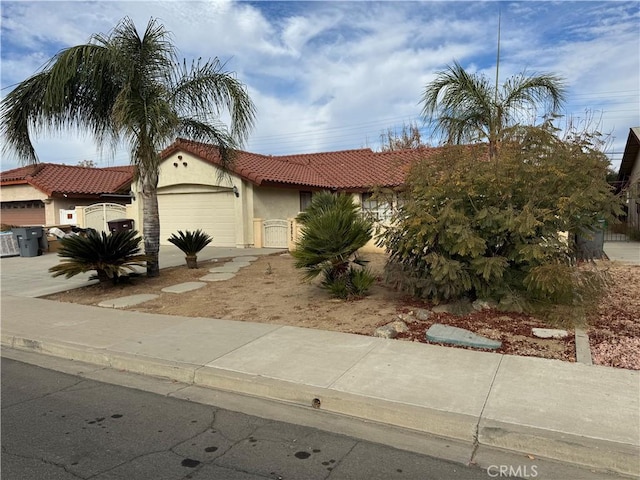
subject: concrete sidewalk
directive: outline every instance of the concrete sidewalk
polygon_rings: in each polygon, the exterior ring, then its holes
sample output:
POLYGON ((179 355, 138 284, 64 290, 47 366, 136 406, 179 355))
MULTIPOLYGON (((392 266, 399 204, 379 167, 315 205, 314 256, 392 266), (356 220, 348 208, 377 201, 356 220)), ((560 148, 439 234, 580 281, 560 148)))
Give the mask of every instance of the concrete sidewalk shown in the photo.
MULTIPOLYGON (((483 467, 497 465, 498 459, 515 467, 536 467, 537 478, 597 479, 612 473, 640 478, 640 372, 526 357, 518 357, 301 328, 203 318, 176 317, 58 303, 32 297, 37 288, 4 287, 11 269, 2 259, 2 348, 30 351, 85 362, 102 367, 168 378, 179 382, 281 402, 323 412, 401 428, 420 439, 416 444, 405 448, 483 467)), ((248 249, 236 251, 236 255, 265 254, 248 249)))
POLYGON ((640 242, 628 241, 621 241, 617 242, 605 242, 603 249, 608 258, 613 261, 617 261, 639 265, 640 265, 640 242))

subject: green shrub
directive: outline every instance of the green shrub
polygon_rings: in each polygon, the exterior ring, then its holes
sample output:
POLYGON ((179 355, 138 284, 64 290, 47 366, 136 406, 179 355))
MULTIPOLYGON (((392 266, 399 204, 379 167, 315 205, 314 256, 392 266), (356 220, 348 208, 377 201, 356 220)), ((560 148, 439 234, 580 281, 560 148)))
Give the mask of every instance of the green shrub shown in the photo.
POLYGON ((187 264, 189 268, 197 268, 197 254, 210 243, 211 243, 213 238, 199 229, 193 232, 188 230, 184 232, 178 230, 177 234, 172 234, 168 241, 180 249, 186 255, 187 264))
POLYGON ((390 253, 390 261, 386 269, 386 279, 399 288, 415 296, 437 302, 465 298, 493 299, 503 308, 522 310, 538 310, 557 305, 577 305, 606 285, 605 273, 586 273, 577 267, 573 235, 561 233, 591 230, 620 213, 619 202, 605 180, 608 162, 604 154, 593 148, 590 137, 576 136, 568 140, 559 140, 549 128, 527 128, 519 131, 520 136, 502 144, 496 160, 488 161, 484 147, 451 146, 414 166, 408 177, 408 191, 391 227, 382 234, 380 241, 390 253))
POLYGON ((310 280, 322 274, 323 279, 321 285, 338 298, 360 297, 364 295, 375 279, 363 268, 366 263, 356 252, 372 238, 373 227, 371 221, 363 218, 358 205, 354 204, 350 195, 334 195, 328 192, 323 192, 314 196, 308 209, 301 213, 297 219, 302 225, 301 236, 292 254, 296 267, 305 271, 304 278, 310 280))
POLYGON ((135 266, 145 266, 147 257, 141 253, 141 238, 137 236, 138 232, 134 230, 130 230, 107 234, 103 232, 99 234, 91 230, 85 235, 78 235, 68 236, 60 239, 60 247, 58 251, 58 256, 64 258, 59 264, 48 269, 55 277, 63 275, 67 278, 90 271, 95 270, 96 274, 90 279, 98 279, 101 283, 110 280, 115 284, 129 272, 135 272, 135 266))

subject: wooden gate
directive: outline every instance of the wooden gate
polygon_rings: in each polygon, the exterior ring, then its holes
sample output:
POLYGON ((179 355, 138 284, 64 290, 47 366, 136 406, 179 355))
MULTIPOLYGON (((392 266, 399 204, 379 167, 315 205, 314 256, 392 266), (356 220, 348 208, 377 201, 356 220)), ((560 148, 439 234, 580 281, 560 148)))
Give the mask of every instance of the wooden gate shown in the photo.
POLYGON ((285 220, 274 219, 276 220, 265 220, 263 223, 263 244, 265 248, 287 248, 288 246, 287 236, 288 228, 288 222, 285 220))
POLYGON ((120 204, 108 203, 102 203, 84 207, 75 207, 84 209, 84 228, 92 228, 100 232, 104 231, 104 232, 109 233, 107 221, 121 219, 126 217, 126 207, 120 204))

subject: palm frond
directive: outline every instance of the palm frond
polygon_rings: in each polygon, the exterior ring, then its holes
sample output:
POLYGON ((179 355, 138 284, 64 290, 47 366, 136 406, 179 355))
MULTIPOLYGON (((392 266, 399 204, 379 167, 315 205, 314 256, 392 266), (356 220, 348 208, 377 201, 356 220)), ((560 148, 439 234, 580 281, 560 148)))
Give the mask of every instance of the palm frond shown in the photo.
POLYGON ((437 73, 435 79, 426 86, 421 99, 423 117, 434 126, 436 132, 441 133, 448 143, 462 143, 488 140, 492 154, 497 143, 501 140, 504 130, 516 124, 526 113, 544 103, 548 103, 547 107, 550 113, 556 112, 562 104, 565 93, 565 88, 562 78, 548 74, 529 76, 523 73, 507 80, 498 92, 486 76, 479 74, 469 74, 457 61, 451 66, 437 73))
POLYGON ((245 140, 252 129, 255 121, 255 107, 250 98, 245 86, 230 72, 224 71, 224 64, 216 58, 202 64, 200 61, 194 62, 188 67, 185 61, 175 72, 172 94, 173 100, 177 110, 181 112, 189 112, 192 116, 218 119, 225 110, 231 116, 230 134, 239 143, 245 140))

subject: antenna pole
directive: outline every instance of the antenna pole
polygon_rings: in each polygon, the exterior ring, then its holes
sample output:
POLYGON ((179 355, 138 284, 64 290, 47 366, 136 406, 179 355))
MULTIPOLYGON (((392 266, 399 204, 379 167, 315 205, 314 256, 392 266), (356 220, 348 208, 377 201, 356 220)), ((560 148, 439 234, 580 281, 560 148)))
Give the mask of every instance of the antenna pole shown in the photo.
POLYGON ((495 101, 497 105, 498 98, 499 76, 500 51, 500 43, 501 21, 501 11, 499 8, 498 36, 497 43, 497 53, 495 83, 495 101))

